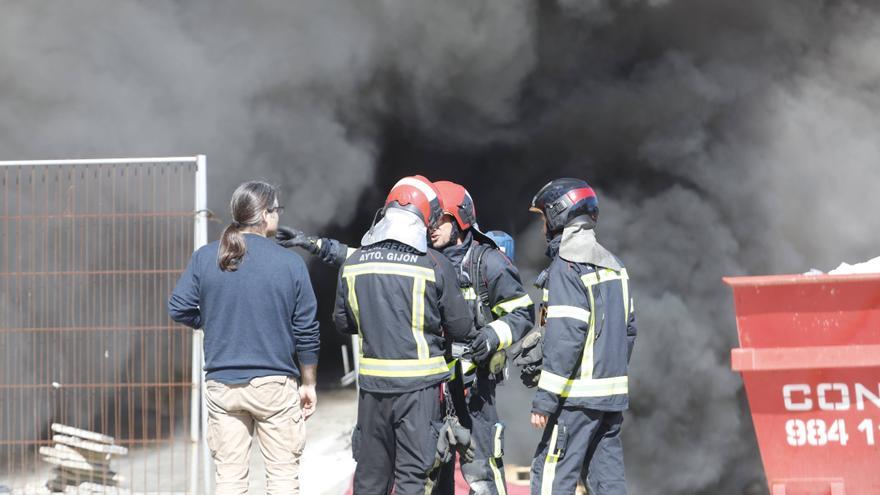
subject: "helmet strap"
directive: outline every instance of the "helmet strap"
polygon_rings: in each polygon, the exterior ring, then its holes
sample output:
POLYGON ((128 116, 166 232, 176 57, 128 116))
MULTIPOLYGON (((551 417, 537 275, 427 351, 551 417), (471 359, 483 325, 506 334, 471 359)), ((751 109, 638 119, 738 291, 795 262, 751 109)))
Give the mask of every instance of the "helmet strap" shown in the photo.
POLYGON ((450 243, 456 243, 464 237, 464 233, 459 226, 457 221, 452 221, 452 229, 450 237, 450 243))
POLYGON ((385 207, 384 207, 377 209, 376 212, 375 211, 374 216, 371 226, 371 228, 377 224, 380 219, 384 216, 385 211, 385 207))

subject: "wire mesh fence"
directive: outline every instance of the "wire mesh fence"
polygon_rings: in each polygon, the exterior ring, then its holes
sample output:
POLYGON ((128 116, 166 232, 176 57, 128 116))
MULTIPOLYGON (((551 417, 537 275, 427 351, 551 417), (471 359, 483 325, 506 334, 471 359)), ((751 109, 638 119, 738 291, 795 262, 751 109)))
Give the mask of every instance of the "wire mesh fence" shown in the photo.
POLYGON ((67 465, 46 463, 40 450, 58 440, 50 427, 55 422, 113 437, 115 444, 128 448, 128 454, 113 464, 114 480, 100 480, 127 492, 191 491, 197 452, 192 442, 199 424, 192 421, 194 389, 199 379, 193 376, 193 331, 169 320, 164 303, 193 251, 197 159, 172 160, 84 161, 54 164, 3 164, 0 168, 0 483, 14 493, 46 491, 45 482, 63 470, 89 476, 67 465))

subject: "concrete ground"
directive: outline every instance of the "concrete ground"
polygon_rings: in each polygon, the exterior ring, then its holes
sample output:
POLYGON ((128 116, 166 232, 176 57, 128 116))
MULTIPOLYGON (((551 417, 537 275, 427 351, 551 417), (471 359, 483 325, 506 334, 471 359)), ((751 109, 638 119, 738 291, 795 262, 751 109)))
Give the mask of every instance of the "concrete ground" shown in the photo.
MULTIPOLYGON (((301 493, 312 495, 342 495, 348 489, 355 465, 351 457, 350 436, 356 422, 357 394, 353 387, 318 391, 318 410, 307 422, 307 442, 301 463, 301 493)), ((158 448, 132 449, 127 456, 116 458, 111 462, 111 468, 125 478, 122 487, 130 494, 182 494, 190 491, 190 474, 193 469, 193 445, 183 438, 173 444, 158 448)), ((51 466, 45 463, 38 463, 15 475, 0 471, 0 495, 7 493, 14 495, 44 495, 50 492, 44 487, 48 480, 54 477, 51 466)), ((265 492, 265 470, 256 438, 251 452, 250 494, 261 494, 265 492)), ((214 473, 210 470, 199 469, 198 489, 201 493, 203 473, 214 473)))
MULTIPOLYGON (((312 495, 342 495, 348 491, 355 466, 350 449, 350 435, 356 421, 357 405, 356 388, 350 387, 318 391, 318 411, 307 423, 307 443, 301 466, 302 493, 312 495)), ((132 449, 127 456, 114 459, 112 467, 126 478, 123 487, 131 489, 131 493, 178 494, 189 492, 193 446, 184 437, 176 443, 160 448, 132 449)), ((511 493, 527 493, 529 454, 537 443, 538 432, 528 426, 528 408, 522 405, 529 403, 531 392, 521 387, 517 380, 508 380, 499 390, 499 407, 508 426, 505 442, 508 488, 511 493)), ((4 486, 14 494, 46 494, 45 482, 52 477, 50 466, 41 463, 14 479, 0 474, 0 486, 4 486)), ((261 494, 265 492, 265 471, 258 444, 255 438, 251 456, 250 494, 261 494)), ((198 486, 202 486, 202 476, 214 470, 199 469, 198 486)))
MULTIPOLYGON (((326 495, 341 495, 347 491, 356 464, 351 456, 350 443, 350 436, 356 422, 357 406, 357 393, 353 386, 348 388, 323 391, 318 392, 318 404, 316 412, 307 422, 307 441, 301 464, 301 492, 305 494, 326 495)), ((265 492, 265 471, 257 440, 255 439, 251 455, 251 472, 250 493, 259 494, 265 492)))

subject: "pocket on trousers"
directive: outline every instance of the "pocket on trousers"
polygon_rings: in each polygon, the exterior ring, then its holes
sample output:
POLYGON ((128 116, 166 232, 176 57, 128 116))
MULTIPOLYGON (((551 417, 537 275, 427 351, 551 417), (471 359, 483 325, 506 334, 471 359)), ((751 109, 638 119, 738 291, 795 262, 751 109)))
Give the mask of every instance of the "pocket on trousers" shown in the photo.
POLYGON ((493 430, 493 438, 492 457, 497 458, 502 458, 504 451, 504 431, 505 429, 503 423, 495 423, 493 430))
POLYGON ((361 439, 361 430, 357 425, 353 430, 351 436, 351 444, 352 456, 356 463, 359 459, 361 439))
POLYGON ((292 416, 295 423, 299 423, 304 419, 304 415, 299 396, 299 392, 296 390, 293 391, 294 396, 291 407, 293 410, 292 416))
POLYGON ((249 384, 252 396, 256 399, 257 403, 270 410, 277 410, 287 406, 285 398, 289 397, 287 383, 289 379, 287 376, 274 375, 272 376, 265 376, 252 379, 249 384))
POLYGON ((209 420, 207 426, 206 443, 210 452, 212 457, 215 457, 219 446, 219 429, 215 422, 209 420))
POLYGON ((259 388, 269 384, 279 384, 283 385, 290 379, 286 376, 280 375, 272 375, 266 376, 258 377, 251 379, 249 383, 251 386, 259 388))
POLYGON ((227 385, 213 380, 209 380, 206 382, 204 395, 205 395, 206 404, 209 410, 221 411, 225 409, 223 398, 227 390, 229 389, 227 385))
POLYGON ((555 435, 555 443, 551 443, 548 450, 548 453, 562 459, 565 453, 567 442, 567 431, 565 425, 561 422, 557 422, 555 435))
POLYGON ((228 391, 229 386, 220 382, 212 380, 208 380, 205 385, 205 390, 207 394, 216 398, 223 394, 227 389, 228 391))

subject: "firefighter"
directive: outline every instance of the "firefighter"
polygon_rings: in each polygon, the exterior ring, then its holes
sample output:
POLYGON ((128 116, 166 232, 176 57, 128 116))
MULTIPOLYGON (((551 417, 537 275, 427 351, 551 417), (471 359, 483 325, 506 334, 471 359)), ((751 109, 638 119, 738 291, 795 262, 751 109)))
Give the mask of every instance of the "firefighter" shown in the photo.
MULTIPOLYGON (((504 495, 506 491, 502 458, 504 429, 496 408, 496 386, 504 377, 504 349, 520 338, 534 323, 533 303, 524 289, 517 269, 489 237, 481 232, 477 225, 474 203, 468 191, 461 185, 446 181, 439 181, 434 183, 439 192, 444 214, 438 227, 430 233, 434 249, 440 249, 456 268, 463 294, 471 309, 475 326, 480 330, 471 348, 474 365, 467 360, 459 359, 455 364, 455 378, 450 386, 461 423, 471 431, 475 451, 473 460, 460 459, 462 475, 469 485, 471 494, 504 495)), ((435 494, 454 494, 454 459, 441 470, 435 494)))
POLYGON ((551 181, 534 196, 530 209, 542 215, 551 263, 539 279, 543 279, 546 310, 542 369, 532 407, 531 424, 544 430, 531 467, 531 494, 574 494, 579 476, 586 475, 590 494, 617 495, 626 493, 623 453, 621 440, 622 412, 628 408, 628 365, 636 336, 635 315, 627 271, 618 258, 597 242, 594 229, 598 218, 598 203, 595 193, 584 180, 564 178, 551 181))
MULTIPOLYGON (((518 271, 490 237, 480 231, 477 225, 474 203, 468 191, 461 185, 446 181, 433 183, 438 192, 443 213, 437 228, 431 229, 432 246, 442 252, 456 268, 459 286, 470 308, 474 326, 480 330, 472 346, 472 359, 456 359, 452 363, 455 378, 450 385, 457 415, 462 425, 470 430, 474 448, 474 459, 470 461, 461 458, 461 471, 473 494, 506 494, 502 457, 504 428, 496 409, 495 388, 504 376, 504 349, 520 338, 534 323, 533 302, 523 288, 518 271)), ((303 247, 330 264, 339 264, 352 254, 352 249, 334 239, 320 238, 286 228, 279 228, 279 237, 286 245, 303 247)), ((454 453, 451 461, 442 467, 433 494, 454 494, 454 453)))
POLYGON ((389 494, 393 486, 398 495, 430 493, 437 470, 436 454, 439 430, 443 417, 444 396, 440 385, 451 376, 444 357, 446 343, 442 330, 454 338, 468 342, 475 337, 470 312, 459 292, 456 273, 450 262, 440 254, 427 246, 427 229, 439 221, 441 211, 436 189, 423 176, 401 178, 391 190, 386 200, 382 218, 361 239, 361 248, 354 250, 341 267, 333 316, 337 329, 344 333, 358 334, 361 342, 358 380, 360 385, 357 425, 352 436, 352 451, 357 464, 354 480, 354 494, 389 494))

